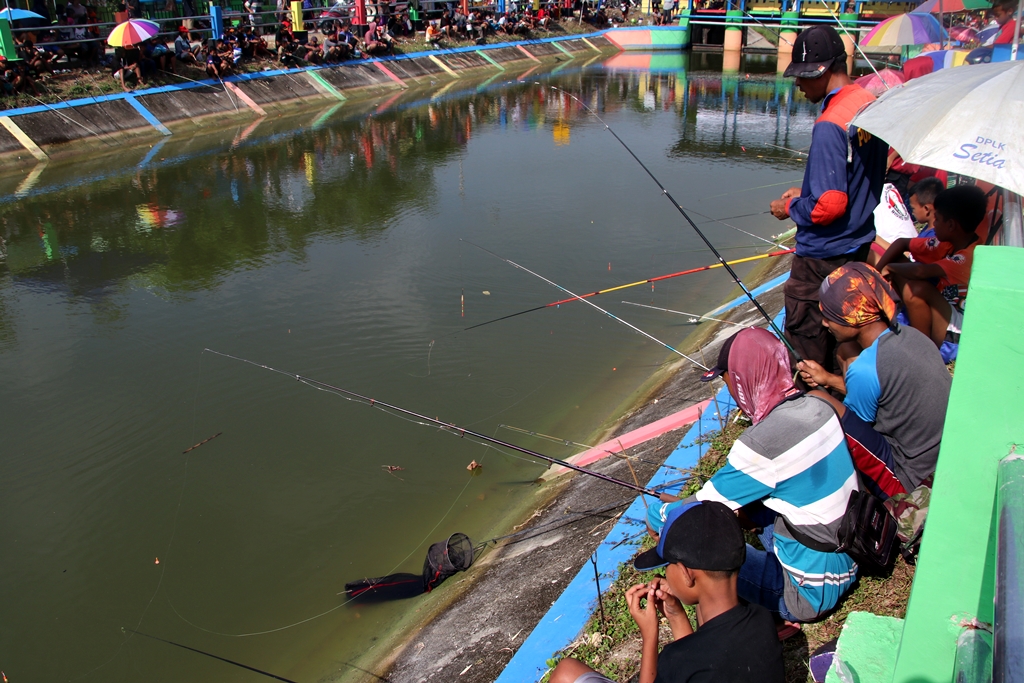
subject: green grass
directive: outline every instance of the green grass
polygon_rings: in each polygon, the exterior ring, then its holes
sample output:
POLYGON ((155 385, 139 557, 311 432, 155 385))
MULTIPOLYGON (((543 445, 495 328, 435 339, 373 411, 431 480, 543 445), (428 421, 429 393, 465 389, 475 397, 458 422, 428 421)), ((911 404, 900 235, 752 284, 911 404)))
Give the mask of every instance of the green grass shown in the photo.
MULTIPOLYGON (((568 647, 554 655, 547 663, 552 669, 563 657, 574 657, 614 680, 627 682, 639 673, 641 642, 638 628, 629 613, 625 600, 625 592, 630 586, 648 581, 662 571, 638 573, 630 563, 620 564, 618 577, 602 595, 605 617, 603 622, 599 610, 593 613, 582 634, 568 647)), ((810 683, 811 679, 807 664, 811 652, 839 635, 848 614, 853 611, 867 611, 876 614, 900 618, 904 616, 915 569, 899 557, 891 575, 885 578, 862 577, 827 618, 817 623, 804 624, 800 633, 783 642, 783 651, 787 682, 792 683, 810 683)), ((750 423, 729 419, 722 430, 702 436, 697 442, 709 446, 691 472, 691 480, 682 488, 681 497, 691 495, 724 465, 732 444, 750 423)), ((661 643, 668 643, 672 636, 666 620, 661 621, 661 643)), ((646 536, 635 543, 638 551, 653 547, 653 539, 646 536)), ((756 545, 756 539, 748 534, 748 541, 756 545)), ((692 610, 687 610, 695 624, 692 610)))

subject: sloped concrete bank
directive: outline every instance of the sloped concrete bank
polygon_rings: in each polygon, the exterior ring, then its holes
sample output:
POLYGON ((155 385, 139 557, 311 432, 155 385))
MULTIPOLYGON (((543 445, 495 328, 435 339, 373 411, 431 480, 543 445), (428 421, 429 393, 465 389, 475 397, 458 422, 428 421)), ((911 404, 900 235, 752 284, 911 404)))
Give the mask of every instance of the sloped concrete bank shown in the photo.
POLYGON ((575 59, 618 51, 617 47, 601 34, 589 34, 425 52, 345 63, 337 66, 311 67, 243 74, 220 81, 194 81, 137 91, 9 110, 0 110, 0 158, 6 163, 40 161, 56 156, 69 156, 84 150, 80 143, 100 138, 117 137, 121 142, 136 138, 168 136, 200 127, 215 118, 262 117, 275 110, 373 96, 442 79, 455 80, 470 72, 493 71, 497 74, 509 69, 575 59))

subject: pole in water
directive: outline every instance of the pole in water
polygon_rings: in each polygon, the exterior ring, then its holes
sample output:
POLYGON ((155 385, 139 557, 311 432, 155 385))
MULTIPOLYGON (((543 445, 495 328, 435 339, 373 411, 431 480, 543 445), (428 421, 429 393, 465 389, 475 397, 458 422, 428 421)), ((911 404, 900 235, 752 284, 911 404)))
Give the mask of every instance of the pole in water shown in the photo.
POLYGON ((534 457, 552 464, 560 465, 569 469, 648 495, 657 497, 658 493, 652 489, 614 478, 589 469, 500 440, 482 433, 434 418, 327 383, 226 353, 207 348, 203 351, 244 363, 295 379, 312 387, 331 392, 348 399, 364 403, 370 406, 388 410, 415 418, 425 423, 436 426, 449 433, 457 435, 463 438, 467 436, 534 457))
POLYGON ((150 635, 140 631, 130 629, 126 629, 122 627, 122 631, 128 632, 193 652, 236 666, 285 683, 296 683, 295 681, 248 665, 188 646, 172 641, 150 635))
POLYGON ((716 257, 732 278, 765 319, 780 339, 799 362, 803 359, 769 315, 717 249, 679 203, 672 196, 664 186, 643 162, 615 132, 594 110, 573 94, 555 86, 548 86, 554 90, 563 93, 576 101, 602 124, 605 128, 623 147, 634 159, 661 190, 663 195, 667 198, 716 257))
MULTIPOLYGON (((540 310, 545 308, 554 307, 580 300, 632 287, 650 283, 653 291, 655 282, 723 267, 720 262, 708 265, 625 284, 571 297, 496 318, 463 329, 464 332, 469 330, 513 317, 540 310)), ((776 257, 795 252, 793 248, 733 260, 728 263, 733 265, 766 258, 776 257)))
POLYGON ((673 347, 617 316, 552 281, 525 267, 501 256, 481 246, 466 240, 461 240, 503 261, 548 283, 560 290, 570 294, 573 300, 580 300, 611 318, 624 325, 682 357, 704 370, 710 369, 673 347))

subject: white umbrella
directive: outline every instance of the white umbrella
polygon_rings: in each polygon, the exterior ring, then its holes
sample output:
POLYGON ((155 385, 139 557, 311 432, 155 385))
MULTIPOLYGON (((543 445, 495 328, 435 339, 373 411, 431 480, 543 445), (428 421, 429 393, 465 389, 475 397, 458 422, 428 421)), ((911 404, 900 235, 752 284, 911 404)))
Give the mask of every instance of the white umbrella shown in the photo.
POLYGON ((909 163, 923 165, 979 179, 1024 195, 1024 60, 948 68, 913 80, 905 85, 888 91, 853 119, 852 124, 886 141, 909 163))

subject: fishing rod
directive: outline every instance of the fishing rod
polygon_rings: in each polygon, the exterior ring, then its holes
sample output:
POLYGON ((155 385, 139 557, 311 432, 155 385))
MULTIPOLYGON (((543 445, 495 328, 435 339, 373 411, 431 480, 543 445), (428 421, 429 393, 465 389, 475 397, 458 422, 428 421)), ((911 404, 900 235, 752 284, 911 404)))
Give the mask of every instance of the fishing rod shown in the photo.
MULTIPOLYGON (((722 263, 716 263, 700 267, 621 285, 589 293, 576 295, 570 298, 560 300, 500 317, 465 328, 465 331, 524 314, 567 303, 627 288, 659 281, 722 267, 722 263)), ((780 256, 794 252, 793 248, 739 259, 728 262, 729 266, 760 259, 780 256)))
POLYGON ((865 60, 870 68, 879 79, 887 91, 891 88, 887 82, 883 79, 870 58, 869 59, 858 43, 858 38, 852 35, 825 0, 819 0, 827 10, 841 30, 851 39, 855 48, 865 60))
POLYGON ((748 327, 745 325, 726 320, 703 315, 694 314, 670 309, 626 301, 622 301, 621 303, 633 306, 667 312, 691 317, 690 322, 696 322, 700 319, 714 321, 741 327, 748 327))
POLYGON ((580 300, 614 320, 624 325, 682 357, 706 371, 709 370, 706 366, 668 344, 586 299, 574 293, 566 288, 515 262, 505 258, 479 245, 460 238, 460 240, 485 252, 509 264, 516 268, 524 271, 571 295, 572 300, 580 300))
MULTIPOLYGON (((701 217, 708 218, 710 222, 719 223, 754 238, 771 245, 774 247, 778 247, 779 245, 772 241, 727 222, 726 221, 731 219, 716 219, 701 213, 695 210, 691 209, 691 212, 701 217)), ((764 211, 747 215, 761 215, 769 213, 771 211, 764 211)))
MULTIPOLYGON (((572 441, 559 437, 543 434, 534 431, 500 423, 499 428, 505 429, 567 446, 577 447, 590 450, 597 448, 594 446, 572 441)), ((689 470, 668 465, 654 461, 646 460, 637 456, 632 456, 627 454, 623 451, 614 451, 606 449, 601 449, 608 454, 623 459, 628 459, 647 464, 657 465, 664 468, 677 470, 683 472, 688 472, 689 470)))
POLYGON ((180 648, 236 666, 285 683, 296 683, 295 681, 242 663, 195 648, 155 636, 139 631, 122 627, 122 632, 128 632, 180 648))
POLYGON ((717 249, 679 203, 674 198, 664 186, 643 162, 607 123, 590 107, 575 95, 555 86, 548 86, 553 90, 563 93, 576 101, 602 124, 605 128, 623 147, 634 159, 661 190, 663 195, 667 198, 712 252, 733 279, 798 361, 803 359, 778 327, 772 318, 758 301, 717 249))
POLYGON ((764 145, 775 148, 790 152, 797 155, 804 156, 809 156, 807 152, 800 151, 774 144, 765 142, 764 145))
POLYGON ((205 348, 204 351, 286 376, 313 387, 335 393, 345 398, 364 403, 372 407, 385 409, 413 417, 425 424, 435 425, 445 431, 463 438, 469 436, 478 440, 513 450, 547 462, 567 468, 647 495, 659 496, 653 489, 631 483, 513 444, 464 427, 449 423, 382 401, 314 379, 212 349, 205 348))

